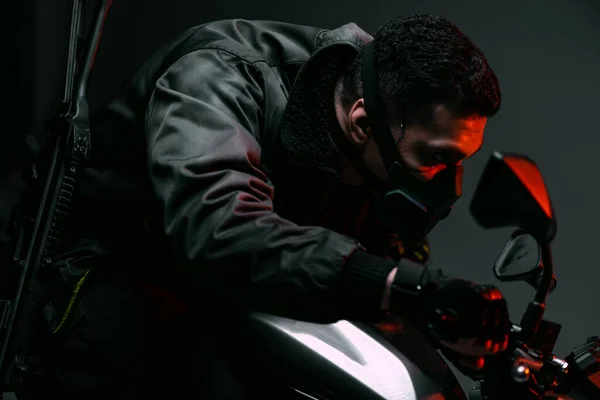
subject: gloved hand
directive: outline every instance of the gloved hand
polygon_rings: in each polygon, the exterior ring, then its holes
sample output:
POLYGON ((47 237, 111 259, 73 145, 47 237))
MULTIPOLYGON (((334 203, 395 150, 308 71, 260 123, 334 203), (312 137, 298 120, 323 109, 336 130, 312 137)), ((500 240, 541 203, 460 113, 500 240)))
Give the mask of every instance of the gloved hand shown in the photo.
POLYGON ((392 285, 389 308, 390 311, 406 318, 452 353, 460 357, 454 363, 464 363, 463 367, 476 370, 483 367, 483 356, 495 354, 506 349, 510 326, 507 305, 503 297, 497 288, 491 285, 478 285, 467 281, 446 276, 438 270, 429 269, 418 263, 404 259, 399 264, 392 285))

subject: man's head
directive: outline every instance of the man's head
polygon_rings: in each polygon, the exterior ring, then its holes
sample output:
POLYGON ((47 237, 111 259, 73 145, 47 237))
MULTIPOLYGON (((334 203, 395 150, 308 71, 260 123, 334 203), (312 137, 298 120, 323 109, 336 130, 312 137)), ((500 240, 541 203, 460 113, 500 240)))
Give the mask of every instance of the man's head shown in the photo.
MULTIPOLYGON (((396 18, 385 23, 374 35, 375 65, 386 116, 405 166, 418 173, 422 179, 428 180, 448 166, 459 164, 479 150, 483 142, 483 133, 487 118, 496 114, 500 106, 501 98, 498 80, 481 51, 453 24, 444 18, 428 15, 417 15, 396 18)), ((362 72, 363 52, 360 52, 338 83, 336 91, 336 114, 341 127, 348 139, 361 150, 366 167, 383 179, 386 172, 378 150, 364 105, 362 86, 362 72)))

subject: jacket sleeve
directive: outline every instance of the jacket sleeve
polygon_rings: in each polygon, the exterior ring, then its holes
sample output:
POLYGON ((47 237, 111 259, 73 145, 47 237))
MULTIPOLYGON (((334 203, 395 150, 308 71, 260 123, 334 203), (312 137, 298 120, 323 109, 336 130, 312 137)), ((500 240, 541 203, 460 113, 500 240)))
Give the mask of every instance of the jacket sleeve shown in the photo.
POLYGON ((258 141, 264 117, 261 105, 265 103, 260 75, 254 66, 222 50, 198 50, 181 58, 167 70, 157 82, 147 110, 146 123, 150 177, 155 191, 163 206, 163 221, 165 232, 172 240, 181 263, 190 270, 196 287, 211 296, 224 296, 248 307, 285 316, 317 321, 357 318, 371 318, 378 313, 385 279, 394 264, 361 251, 359 242, 321 227, 302 227, 278 216, 273 210, 273 186, 260 168, 261 150, 258 141))

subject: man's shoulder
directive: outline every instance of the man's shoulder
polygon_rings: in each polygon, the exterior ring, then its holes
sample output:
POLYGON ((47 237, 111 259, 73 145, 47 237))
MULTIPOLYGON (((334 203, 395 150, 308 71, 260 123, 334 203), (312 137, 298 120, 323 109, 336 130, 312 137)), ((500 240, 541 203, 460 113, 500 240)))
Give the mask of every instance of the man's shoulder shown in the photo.
POLYGON ((357 47, 371 40, 371 36, 355 24, 350 23, 331 29, 278 21, 233 19, 229 19, 211 22, 189 29, 179 41, 178 52, 186 54, 192 51, 204 49, 212 49, 226 51, 249 63, 263 62, 272 67, 293 63, 302 63, 307 61, 311 55, 321 48, 337 44, 347 44, 357 47))
POLYGON ((324 29, 310 26, 298 25, 275 21, 266 21, 235 19, 226 19, 207 23, 189 29, 175 41, 178 42, 171 52, 175 57, 199 50, 219 50, 227 52, 248 63, 264 62, 271 66, 275 66, 290 62, 305 61, 315 49, 317 39, 324 29))

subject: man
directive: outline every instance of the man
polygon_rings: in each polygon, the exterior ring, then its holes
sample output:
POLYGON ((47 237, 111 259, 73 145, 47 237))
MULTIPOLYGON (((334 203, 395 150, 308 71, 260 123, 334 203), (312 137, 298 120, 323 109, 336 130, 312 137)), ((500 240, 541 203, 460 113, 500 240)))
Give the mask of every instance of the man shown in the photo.
POLYGON ((199 398, 225 398, 223 386, 242 396, 233 379, 210 387, 216 376, 228 376, 228 365, 210 345, 197 351, 178 343, 196 343, 222 330, 235 314, 253 309, 304 320, 327 322, 346 318, 376 322, 387 312, 406 317, 443 345, 449 355, 477 360, 506 348, 508 327, 507 306, 497 289, 447 277, 422 265, 429 255, 424 236, 446 215, 460 194, 461 162, 481 149, 486 118, 495 114, 501 102, 498 82, 481 51, 449 21, 427 14, 392 19, 381 27, 373 38, 353 23, 331 30, 282 23, 235 20, 219 21, 193 28, 165 47, 136 72, 94 121, 93 153, 74 206, 67 253, 56 263, 64 285, 44 309, 49 336, 41 332, 36 341, 42 373, 34 386, 39 394, 81 399, 120 395, 129 398, 176 395, 168 391, 183 383, 199 388, 199 398), (186 372, 192 363, 199 371, 193 376, 186 372))

